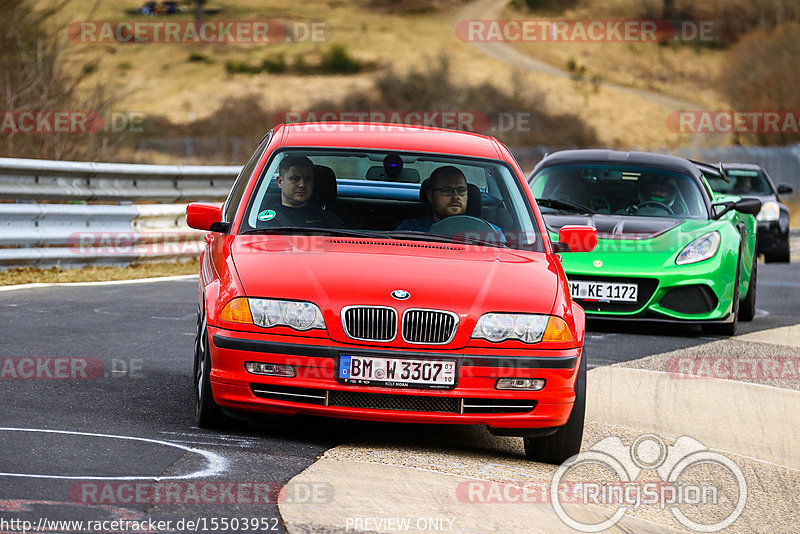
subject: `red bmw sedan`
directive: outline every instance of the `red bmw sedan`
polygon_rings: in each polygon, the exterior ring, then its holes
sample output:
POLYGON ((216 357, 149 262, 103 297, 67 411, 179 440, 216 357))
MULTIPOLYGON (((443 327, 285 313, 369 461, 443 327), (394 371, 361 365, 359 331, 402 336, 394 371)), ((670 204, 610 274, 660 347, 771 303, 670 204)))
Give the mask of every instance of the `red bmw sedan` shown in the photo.
POLYGON ((462 132, 400 125, 352 123, 309 123, 278 126, 266 135, 237 178, 224 205, 194 203, 187 206, 187 223, 193 228, 208 231, 201 259, 198 322, 194 359, 197 425, 220 428, 231 418, 252 418, 262 414, 305 414, 389 422, 486 425, 492 434, 523 437, 527 458, 557 464, 579 452, 583 430, 586 389, 583 309, 571 300, 559 253, 592 251, 598 236, 592 227, 564 226, 556 243, 549 240, 542 217, 518 165, 506 147, 494 138, 462 132))

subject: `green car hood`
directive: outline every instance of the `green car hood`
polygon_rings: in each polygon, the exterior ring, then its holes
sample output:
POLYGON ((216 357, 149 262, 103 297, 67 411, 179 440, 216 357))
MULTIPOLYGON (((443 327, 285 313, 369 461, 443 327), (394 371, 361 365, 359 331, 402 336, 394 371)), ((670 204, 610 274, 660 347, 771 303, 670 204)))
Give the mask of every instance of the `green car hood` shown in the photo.
POLYGON ((595 250, 589 253, 562 253, 562 264, 567 274, 626 274, 644 276, 656 276, 665 269, 675 267, 675 259, 682 249, 693 240, 709 232, 719 229, 724 223, 719 221, 700 219, 685 219, 666 217, 646 217, 600 214, 590 216, 570 215, 545 215, 551 240, 558 240, 558 230, 565 225, 589 225, 598 229, 598 244, 595 250))

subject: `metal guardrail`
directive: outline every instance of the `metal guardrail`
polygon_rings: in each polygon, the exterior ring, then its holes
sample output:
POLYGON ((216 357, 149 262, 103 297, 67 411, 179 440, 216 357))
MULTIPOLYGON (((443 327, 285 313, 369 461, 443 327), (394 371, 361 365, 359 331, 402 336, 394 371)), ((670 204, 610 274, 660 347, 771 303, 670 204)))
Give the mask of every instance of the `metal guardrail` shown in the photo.
MULTIPOLYGON (((127 265, 135 261, 192 257, 199 253, 203 232, 191 231, 184 222, 185 204, 192 201, 223 201, 241 167, 235 166, 186 166, 73 162, 9 158, 0 158, 0 200, 17 202, 0 202, 0 269, 18 266, 78 266, 88 264, 127 265)), ((747 154, 757 161, 761 158, 784 171, 783 176, 772 176, 778 181, 798 185, 800 154, 800 146, 748 149, 747 154)), ((517 157, 539 160, 547 152, 544 147, 513 149, 517 157)), ((725 159, 745 160, 744 155, 734 150, 725 159)), ((719 154, 705 153, 706 160, 719 154)))
POLYGON ((239 166, 185 166, 67 162, 28 159, 0 158, 0 199, 17 201, 0 203, 0 269, 21 266, 79 266, 88 264, 127 265, 135 261, 196 257, 200 253, 203 232, 192 231, 184 224, 185 203, 201 200, 223 202, 239 170, 239 166))
POLYGON ((241 167, 235 166, 188 166, 70 162, 28 159, 0 158, 0 199, 16 200, 25 199, 40 201, 135 201, 172 203, 224 199, 241 167))

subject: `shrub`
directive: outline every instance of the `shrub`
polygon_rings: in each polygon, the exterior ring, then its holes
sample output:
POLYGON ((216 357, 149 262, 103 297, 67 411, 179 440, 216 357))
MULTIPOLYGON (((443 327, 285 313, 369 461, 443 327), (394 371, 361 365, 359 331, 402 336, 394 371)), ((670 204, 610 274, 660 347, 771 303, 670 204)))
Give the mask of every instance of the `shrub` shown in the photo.
POLYGON ((295 56, 293 66, 293 71, 298 74, 305 74, 310 72, 311 68, 306 61, 305 56, 299 54, 295 56))
POLYGON ((192 51, 189 55, 188 60, 190 62, 198 62, 209 63, 211 62, 209 58, 205 55, 201 53, 193 52, 192 51))
POLYGON ((361 71, 363 67, 362 63, 352 58, 344 45, 336 44, 330 47, 324 54, 322 58, 320 67, 323 72, 331 74, 353 74, 361 71))
POLYGON ((225 62, 225 67, 226 71, 230 74, 257 74, 262 72, 262 68, 259 66, 254 66, 244 61, 236 60, 229 60, 225 62))
POLYGON ((281 53, 276 55, 270 56, 264 59, 262 63, 262 68, 269 73, 276 74, 285 73, 287 70, 287 64, 285 55, 281 53))

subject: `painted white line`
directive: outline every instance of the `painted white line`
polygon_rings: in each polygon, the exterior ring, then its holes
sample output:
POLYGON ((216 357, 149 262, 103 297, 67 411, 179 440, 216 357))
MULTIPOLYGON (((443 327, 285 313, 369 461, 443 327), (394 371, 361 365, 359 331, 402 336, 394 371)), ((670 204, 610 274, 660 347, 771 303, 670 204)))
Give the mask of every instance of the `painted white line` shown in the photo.
POLYGON ((174 281, 197 279, 198 275, 193 274, 191 275, 181 275, 135 279, 91 282, 74 282, 52 283, 38 283, 24 284, 5 286, 0 286, 0 291, 6 291, 52 287, 70 287, 93 286, 114 285, 174 281))
POLYGON ((136 437, 73 431, 4 427, 0 427, 0 431, 43 433, 84 436, 116 439, 149 443, 175 448, 204 457, 207 463, 207 468, 183 475, 165 476, 161 477, 155 476, 82 476, 10 473, 0 472, 0 476, 24 478, 55 479, 82 480, 150 480, 154 481, 191 479, 216 476, 223 473, 227 469, 228 461, 221 456, 215 453, 178 444, 160 440, 136 437))

